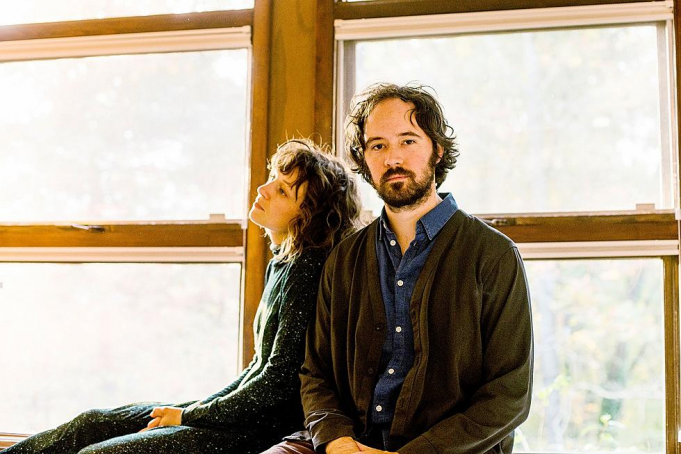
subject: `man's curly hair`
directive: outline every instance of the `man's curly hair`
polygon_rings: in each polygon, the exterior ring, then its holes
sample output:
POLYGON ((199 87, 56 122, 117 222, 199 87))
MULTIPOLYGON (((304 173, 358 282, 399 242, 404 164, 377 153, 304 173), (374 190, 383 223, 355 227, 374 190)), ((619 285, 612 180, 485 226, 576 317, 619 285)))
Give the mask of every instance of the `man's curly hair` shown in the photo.
POLYGON ((410 84, 403 86, 387 83, 379 83, 370 86, 364 91, 353 98, 352 103, 353 107, 346 118, 345 130, 346 134, 346 151, 354 163, 353 171, 357 172, 369 183, 373 185, 371 175, 365 160, 365 130, 367 119, 376 106, 381 102, 390 99, 398 99, 414 105, 410 119, 415 122, 427 135, 433 142, 433 152, 437 153, 437 145, 441 146, 444 152, 442 157, 435 167, 435 177, 437 189, 443 183, 449 170, 455 167, 459 153, 453 129, 446 121, 441 105, 429 91, 429 86, 410 84))
POLYGON ((311 139, 291 139, 279 146, 268 167, 286 176, 297 170, 297 175, 292 187, 297 196, 301 184, 307 183, 305 195, 300 205, 301 214, 293 219, 289 226, 289 234, 282 244, 277 257, 285 262, 297 258, 306 247, 314 247, 330 249, 360 226, 359 219, 361 211, 361 202, 355 178, 343 163, 329 152, 325 147, 316 145, 311 139))

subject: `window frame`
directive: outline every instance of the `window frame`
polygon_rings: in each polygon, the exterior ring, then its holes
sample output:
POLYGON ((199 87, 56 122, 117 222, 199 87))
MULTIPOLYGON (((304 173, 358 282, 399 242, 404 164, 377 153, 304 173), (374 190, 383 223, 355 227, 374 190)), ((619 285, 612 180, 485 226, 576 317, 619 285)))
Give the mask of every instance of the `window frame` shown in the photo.
MULTIPOLYGON (((439 0, 381 0, 352 3, 330 0, 298 0, 296 4, 302 14, 292 17, 283 4, 272 0, 255 0, 254 9, 155 16, 0 26, 0 42, 50 38, 207 29, 250 25, 252 29, 250 157, 249 203, 254 200, 257 186, 267 179, 266 163, 276 144, 292 134, 312 135, 333 144, 337 118, 336 67, 340 61, 335 53, 334 20, 413 16, 490 11, 523 10, 531 8, 559 8, 578 5, 616 5, 654 2, 631 0, 519 0, 512 2, 505 0, 443 2, 439 0), (289 85, 314 72, 313 84, 296 84, 297 97, 281 102, 289 85), (309 31, 308 36, 293 33, 303 29, 309 31)), ((552 247, 557 242, 588 241, 596 231, 598 240, 607 241, 611 230, 624 240, 678 239, 680 211, 677 207, 673 212, 597 213, 581 216, 570 214, 547 216, 505 214, 487 217, 491 223, 520 243, 550 241, 552 247)), ((210 235, 210 245, 242 243, 244 262, 242 269, 242 344, 240 348, 242 365, 247 365, 253 346, 252 322, 264 284, 265 267, 270 254, 260 229, 249 222, 245 225, 217 221, 217 225, 231 224, 232 233, 210 235)), ((665 263, 665 343, 667 403, 667 451, 675 454, 679 452, 676 430, 679 426, 679 399, 670 396, 679 396, 679 302, 678 257, 665 255, 662 259, 665 263)), ((681 14, 678 0, 674 0, 674 48, 668 50, 675 58, 675 66, 670 68, 672 85, 677 87, 681 63, 681 14)), ((24 235, 32 225, 3 225, 0 231, 0 243, 9 238, 18 247, 25 245, 24 240, 37 234, 24 235)), ((0 433, 0 448, 21 440, 22 436, 0 433)), ((671 98, 670 109, 675 113, 680 93, 671 98)), ((669 126, 675 137, 679 126, 679 117, 669 126)), ((64 225, 51 225, 48 230, 54 233, 63 231, 64 225)), ((94 231, 75 232, 91 239, 97 237, 94 231)), ((63 239, 58 237, 46 240, 56 248, 63 239)), ((206 242, 206 236, 197 232, 198 242, 206 242)), ((155 223, 159 230, 163 225, 175 223, 155 223)), ((678 182, 678 171, 673 177, 678 182)), ((678 188, 673 195, 678 198, 678 188)))
MULTIPOLYGON (((257 248, 258 243, 265 243, 261 235, 254 239, 247 219, 231 220, 212 216, 206 221, 124 221, 39 223, 0 223, 0 262, 27 262, 194 263, 239 263, 241 267, 239 365, 246 364, 253 341, 253 334, 247 319, 253 320, 262 287, 246 276, 254 268, 248 264, 266 261, 265 247, 257 248), (246 299, 246 294, 258 294, 257 299, 246 299)), ((268 101, 252 88, 257 82, 262 86, 267 73, 261 64, 269 46, 260 46, 255 52, 252 43, 260 38, 261 34, 252 35, 254 16, 263 21, 262 2, 259 6, 254 9, 114 18, 0 26, 0 62, 108 55, 193 51, 241 48, 248 50, 251 63, 249 73, 248 100, 249 131, 266 127, 268 101)), ((250 203, 259 177, 266 179, 266 144, 248 133, 246 144, 248 176, 245 191, 250 203)), ((2 432, 0 427, 0 450, 21 440, 28 435, 2 432)))

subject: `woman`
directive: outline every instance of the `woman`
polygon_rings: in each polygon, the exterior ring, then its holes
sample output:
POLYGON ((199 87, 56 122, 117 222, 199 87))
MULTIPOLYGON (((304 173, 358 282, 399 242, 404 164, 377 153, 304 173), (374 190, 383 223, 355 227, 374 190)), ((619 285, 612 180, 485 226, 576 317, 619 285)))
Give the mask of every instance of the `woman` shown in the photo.
POLYGON ((249 218, 265 230, 270 239, 274 257, 269 263, 266 273, 266 284, 254 323, 256 355, 243 373, 224 389, 201 401, 180 405, 134 404, 110 410, 92 410, 55 429, 40 433, 5 450, 2 454, 46 453, 73 454, 168 453, 199 454, 222 453, 258 453, 280 440, 282 436, 303 428, 303 415, 300 401, 298 371, 304 358, 304 333, 314 311, 317 289, 323 264, 330 249, 355 228, 360 214, 360 203, 354 180, 340 161, 326 154, 310 140, 288 140, 279 147, 271 162, 269 181, 258 188, 258 195, 249 213, 249 218))

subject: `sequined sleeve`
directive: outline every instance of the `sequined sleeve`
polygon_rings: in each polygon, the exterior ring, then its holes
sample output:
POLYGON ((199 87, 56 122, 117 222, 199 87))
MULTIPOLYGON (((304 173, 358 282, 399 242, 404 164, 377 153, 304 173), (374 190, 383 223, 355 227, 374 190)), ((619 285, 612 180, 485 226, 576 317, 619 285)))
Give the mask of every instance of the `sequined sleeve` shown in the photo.
POLYGON ((310 249, 305 251, 301 257, 268 275, 268 280, 281 278, 281 282, 269 296, 269 301, 264 300, 259 303, 267 305, 269 315, 263 328, 262 345, 256 345, 256 355, 266 359, 260 369, 245 377, 238 388, 228 394, 183 412, 181 424, 196 427, 217 428, 244 421, 253 420, 255 415, 276 417, 286 403, 292 401, 299 402, 299 394, 300 384, 298 375, 304 356, 305 332, 314 312, 319 281, 326 254, 322 251, 310 249))

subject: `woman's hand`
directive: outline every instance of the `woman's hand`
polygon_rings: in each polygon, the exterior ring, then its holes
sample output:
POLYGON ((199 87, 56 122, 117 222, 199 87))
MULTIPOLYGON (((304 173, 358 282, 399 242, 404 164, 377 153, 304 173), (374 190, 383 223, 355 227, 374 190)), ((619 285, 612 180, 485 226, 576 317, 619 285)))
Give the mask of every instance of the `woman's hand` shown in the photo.
POLYGON ((141 433, 156 427, 173 426, 181 425, 181 417, 183 409, 174 407, 155 407, 152 411, 150 415, 153 419, 148 423, 147 427, 140 431, 141 433))

